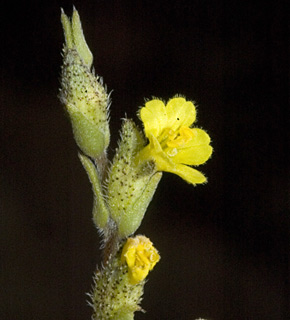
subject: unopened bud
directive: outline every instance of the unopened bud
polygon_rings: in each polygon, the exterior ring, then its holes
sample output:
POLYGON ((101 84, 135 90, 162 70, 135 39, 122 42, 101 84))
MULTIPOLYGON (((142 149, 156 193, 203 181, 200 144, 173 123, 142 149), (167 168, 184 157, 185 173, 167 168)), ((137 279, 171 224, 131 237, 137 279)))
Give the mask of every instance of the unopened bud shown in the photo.
POLYGON ((104 86, 101 79, 92 72, 91 68, 93 57, 86 43, 77 11, 74 9, 72 21, 62 11, 61 19, 63 26, 65 38, 64 55, 61 78, 61 87, 60 98, 66 109, 71 120, 75 139, 82 152, 95 159, 102 156, 109 144, 110 136, 108 118, 108 113, 109 97, 104 86))
POLYGON ((143 148, 145 142, 143 137, 132 120, 125 120, 123 124, 121 135, 121 140, 110 170, 107 189, 107 201, 111 216, 118 227, 118 233, 120 237, 125 237, 135 232, 140 225, 146 210, 155 192, 157 186, 163 173, 156 172, 154 162, 145 162, 136 165, 134 158, 136 154, 143 148))

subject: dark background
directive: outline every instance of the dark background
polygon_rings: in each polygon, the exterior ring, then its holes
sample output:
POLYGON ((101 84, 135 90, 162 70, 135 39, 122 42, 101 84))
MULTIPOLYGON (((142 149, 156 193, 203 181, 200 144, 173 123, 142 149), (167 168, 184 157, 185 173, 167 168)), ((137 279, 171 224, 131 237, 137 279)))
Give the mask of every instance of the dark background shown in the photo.
MULTIPOLYGON (((200 168, 208 176, 209 184, 192 187, 176 176, 165 174, 138 232, 148 236, 160 251, 162 259, 149 277, 142 306, 148 312, 136 314, 136 319, 180 319, 193 320, 199 317, 215 320, 289 319, 289 214, 289 113, 288 21, 286 1, 197 1, 87 1, 74 0, 80 14, 87 41, 93 53, 96 72, 103 77, 110 92, 113 88, 111 114, 112 140, 110 155, 116 146, 121 117, 126 114, 137 121, 136 110, 148 98, 155 96, 167 99, 178 93, 198 103, 198 124, 210 134, 215 151, 212 158, 200 168)), ((100 259, 99 238, 91 220, 92 192, 86 175, 79 161, 69 122, 57 98, 63 38, 60 20, 60 6, 71 16, 71 1, 52 1, 1 2, 1 48, 0 105, 1 109, 0 146, 0 233, 0 319, 75 320, 90 320, 91 310, 86 304, 85 292, 90 291, 92 275, 100 259)))

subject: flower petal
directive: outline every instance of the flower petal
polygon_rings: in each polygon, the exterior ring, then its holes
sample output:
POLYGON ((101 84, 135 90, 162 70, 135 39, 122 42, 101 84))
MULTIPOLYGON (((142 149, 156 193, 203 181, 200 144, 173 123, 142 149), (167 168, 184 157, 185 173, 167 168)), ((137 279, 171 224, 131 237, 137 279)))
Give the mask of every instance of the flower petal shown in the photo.
POLYGON ((190 128, 194 136, 186 145, 186 147, 197 146, 201 145, 208 144, 212 141, 211 140, 209 136, 204 130, 197 128, 190 128))
POLYGON ((128 239, 123 248, 121 256, 121 262, 124 263, 126 262, 128 266, 128 271, 129 275, 130 283, 134 285, 144 280, 148 274, 150 270, 152 270, 156 264, 160 259, 158 252, 149 239, 144 236, 137 236, 134 238, 128 238, 128 239))
POLYGON ((172 161, 189 165, 199 165, 207 161, 212 154, 213 148, 209 145, 210 141, 210 137, 205 131, 201 129, 194 128, 190 129, 194 136, 191 140, 187 142, 185 146, 179 146, 177 154, 172 157, 172 161))
POLYGON ((163 171, 168 172, 179 175, 182 178, 188 182, 194 184, 202 183, 206 182, 206 179, 202 173, 190 167, 180 163, 177 163, 174 158, 168 157, 166 153, 162 151, 161 152, 159 148, 158 152, 155 144, 155 150, 151 149, 152 151, 152 156, 154 160, 156 165, 156 169, 159 171, 163 171))
POLYGON ((146 136, 148 137, 149 133, 150 133, 157 137, 161 132, 167 125, 167 116, 166 109, 164 104, 161 100, 155 99, 154 100, 148 101, 145 105, 145 107, 141 108, 140 113, 140 117, 143 122, 146 136))
POLYGON ((187 148, 179 149, 176 155, 172 157, 172 161, 176 163, 180 163, 190 165, 199 165, 204 163, 208 160, 212 153, 213 148, 209 145, 198 145, 200 146, 195 146, 187 148))
POLYGON ((196 119, 196 109, 194 105, 191 101, 186 101, 184 98, 180 97, 170 99, 166 106, 166 110, 168 118, 167 123, 167 127, 173 130, 174 131, 178 130, 181 126, 189 127, 196 119))
POLYGON ((180 176, 183 179, 189 183, 194 184, 192 185, 198 184, 205 183, 207 180, 205 176, 200 172, 197 170, 185 165, 181 164, 178 164, 174 166, 170 172, 180 176))

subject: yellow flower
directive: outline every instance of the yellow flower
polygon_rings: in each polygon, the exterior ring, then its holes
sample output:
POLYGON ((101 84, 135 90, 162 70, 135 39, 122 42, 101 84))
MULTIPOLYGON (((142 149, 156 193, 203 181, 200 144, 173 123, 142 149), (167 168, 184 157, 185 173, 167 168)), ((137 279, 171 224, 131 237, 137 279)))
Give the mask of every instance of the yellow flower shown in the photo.
POLYGON ((149 271, 153 269, 156 264, 160 259, 158 252, 151 242, 147 237, 138 235, 134 238, 128 238, 123 248, 121 256, 121 261, 122 263, 126 262, 128 266, 130 283, 135 285, 145 279, 149 272, 149 271))
POLYGON ((197 128, 190 128, 196 119, 196 109, 193 103, 181 97, 171 98, 166 106, 160 99, 155 99, 148 101, 140 111, 140 117, 143 122, 146 137, 149 139, 149 143, 140 153, 137 157, 137 161, 150 160, 154 160, 157 170, 170 172, 178 175, 188 182, 194 184, 206 182, 206 177, 200 172, 187 165, 199 165, 207 161, 212 153, 212 148, 210 145, 210 137, 204 130, 197 128))

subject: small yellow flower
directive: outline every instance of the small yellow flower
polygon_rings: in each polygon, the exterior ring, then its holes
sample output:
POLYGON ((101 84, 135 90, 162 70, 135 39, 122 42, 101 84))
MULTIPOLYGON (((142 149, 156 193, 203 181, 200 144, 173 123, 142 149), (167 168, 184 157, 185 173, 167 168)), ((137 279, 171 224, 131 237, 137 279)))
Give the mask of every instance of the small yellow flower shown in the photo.
POLYGON ((122 263, 126 262, 128 266, 129 272, 130 284, 136 284, 140 282, 145 279, 149 272, 153 269, 156 264, 160 259, 158 252, 151 242, 147 237, 139 235, 134 238, 128 238, 123 248, 121 258, 122 263))
POLYGON ((140 117, 143 122, 146 137, 149 139, 149 143, 140 153, 137 157, 137 161, 154 160, 157 170, 170 172, 178 175, 189 183, 196 184, 206 182, 206 177, 200 172, 187 165, 200 165, 207 161, 211 155, 213 150, 210 144, 210 137, 204 130, 197 128, 190 128, 196 119, 196 109, 193 103, 181 97, 176 97, 169 100, 166 106, 160 99, 155 99, 148 101, 140 111, 140 117))

